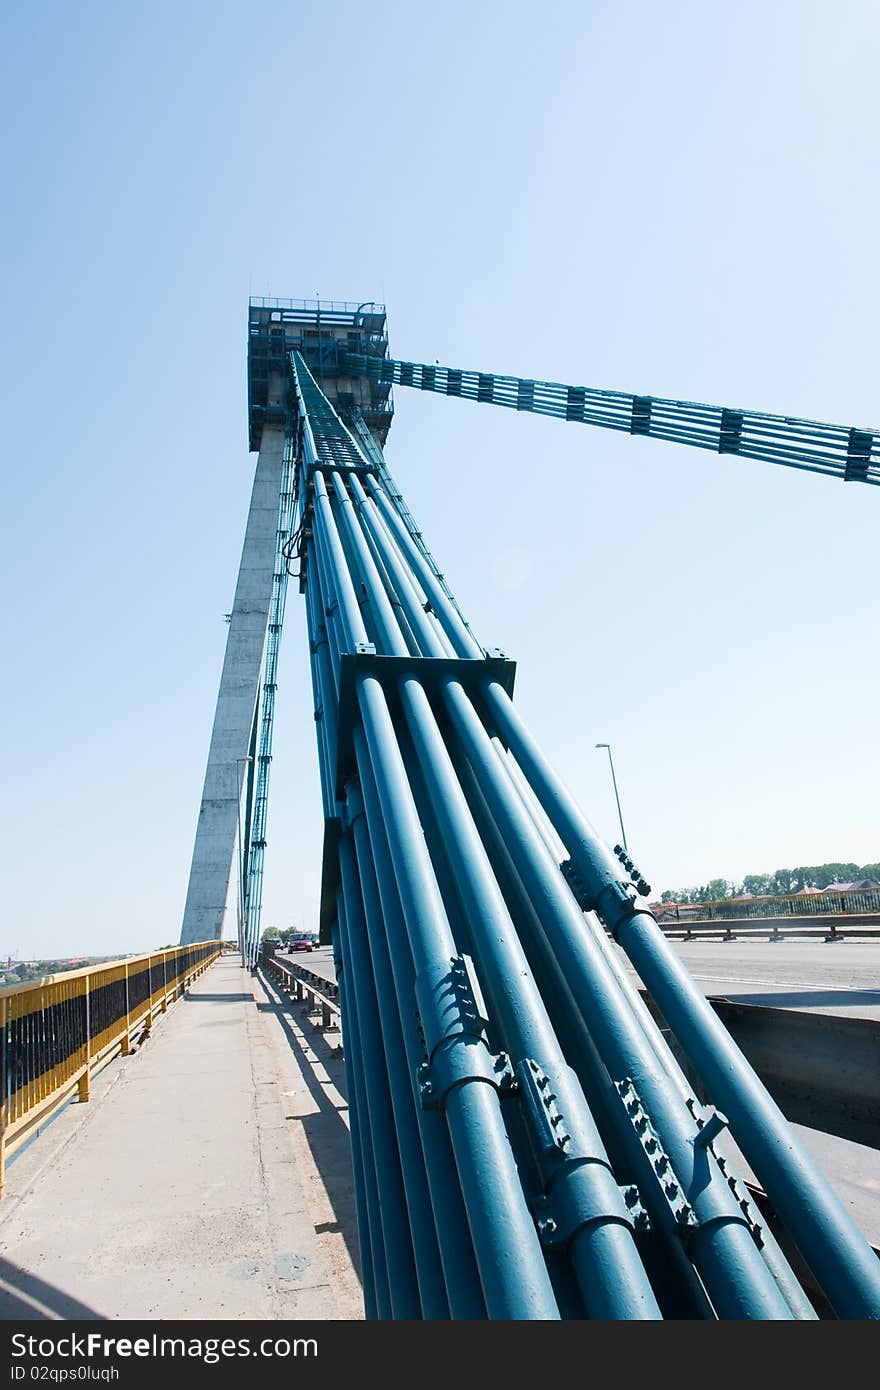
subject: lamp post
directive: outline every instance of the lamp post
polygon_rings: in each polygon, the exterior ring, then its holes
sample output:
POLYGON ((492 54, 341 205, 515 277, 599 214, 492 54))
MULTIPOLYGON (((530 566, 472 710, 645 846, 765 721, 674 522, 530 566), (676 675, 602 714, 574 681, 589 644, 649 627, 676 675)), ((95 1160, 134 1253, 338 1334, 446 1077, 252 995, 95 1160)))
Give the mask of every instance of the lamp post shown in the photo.
POLYGON ((612 778, 620 825, 623 848, 628 854, 628 849, 623 822, 617 785, 612 756, 611 747, 609 743, 596 743, 595 748, 607 748, 612 778))

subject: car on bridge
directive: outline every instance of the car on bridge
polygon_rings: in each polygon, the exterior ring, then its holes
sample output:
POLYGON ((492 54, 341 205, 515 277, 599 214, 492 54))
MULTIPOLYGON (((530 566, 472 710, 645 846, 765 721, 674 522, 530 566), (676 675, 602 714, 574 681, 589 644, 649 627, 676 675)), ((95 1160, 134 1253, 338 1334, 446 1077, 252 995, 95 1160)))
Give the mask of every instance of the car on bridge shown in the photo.
POLYGON ((312 951, 314 948, 314 943, 311 937, 300 935, 296 935, 288 938, 286 945, 289 952, 304 951, 312 951))

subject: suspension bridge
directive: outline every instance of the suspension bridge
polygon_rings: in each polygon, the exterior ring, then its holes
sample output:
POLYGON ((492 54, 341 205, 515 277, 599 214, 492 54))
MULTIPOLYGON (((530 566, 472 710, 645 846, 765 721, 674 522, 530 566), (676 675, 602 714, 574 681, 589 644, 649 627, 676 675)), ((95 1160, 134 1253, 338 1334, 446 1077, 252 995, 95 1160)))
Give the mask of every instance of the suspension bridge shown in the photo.
MULTIPOLYGON (((211 739, 181 933, 182 973, 212 963, 231 917, 245 967, 259 970, 262 892, 279 650, 290 578, 306 608, 324 827, 319 932, 336 960, 332 1003, 341 1010, 360 1270, 368 1319, 814 1319, 813 1288, 839 1319, 880 1317, 880 1266, 872 1248, 658 925, 648 906, 650 887, 624 848, 602 842, 515 709, 515 661, 474 634, 388 467, 382 450, 393 418, 392 386, 433 392, 875 486, 880 480, 880 431, 717 406, 394 360, 383 305, 254 299, 248 317, 248 434, 257 463, 211 739), (770 1223, 754 1198, 754 1179, 774 1216, 770 1223)), ((161 992, 150 959, 142 999, 155 1006, 161 992)), ((128 995, 117 991, 117 1018, 130 1022, 128 995)), ((19 1049, 24 1034, 8 1014, 3 1022, 19 1049)))

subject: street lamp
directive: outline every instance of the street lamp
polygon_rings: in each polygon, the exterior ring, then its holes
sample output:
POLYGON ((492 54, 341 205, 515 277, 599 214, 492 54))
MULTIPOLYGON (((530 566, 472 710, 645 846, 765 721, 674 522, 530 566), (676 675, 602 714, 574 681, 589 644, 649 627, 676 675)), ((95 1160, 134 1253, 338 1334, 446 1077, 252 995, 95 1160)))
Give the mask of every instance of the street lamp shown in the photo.
POLYGON ((607 749, 609 760, 620 825, 623 847, 624 851, 628 852, 628 848, 624 828, 616 779, 610 744, 606 743, 597 743, 594 747, 607 749))

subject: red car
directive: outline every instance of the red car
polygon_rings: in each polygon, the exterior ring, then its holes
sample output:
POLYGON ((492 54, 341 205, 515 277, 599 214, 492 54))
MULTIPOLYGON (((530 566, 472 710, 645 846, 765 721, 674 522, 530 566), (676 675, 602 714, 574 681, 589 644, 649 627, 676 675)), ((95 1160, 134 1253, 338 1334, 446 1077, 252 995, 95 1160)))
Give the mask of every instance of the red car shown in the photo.
POLYGON ((290 939, 287 944, 287 948, 289 952, 302 951, 311 951, 314 949, 312 940, 308 937, 295 937, 290 939))

